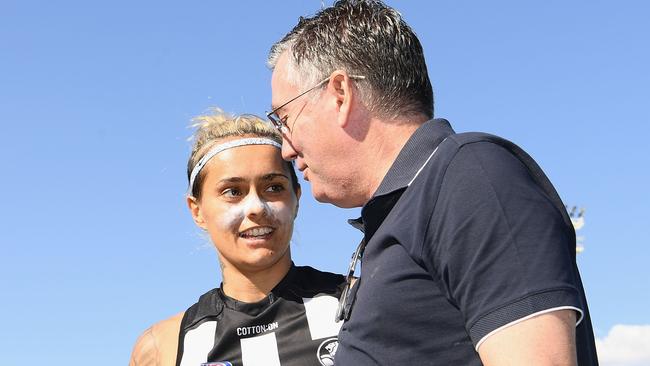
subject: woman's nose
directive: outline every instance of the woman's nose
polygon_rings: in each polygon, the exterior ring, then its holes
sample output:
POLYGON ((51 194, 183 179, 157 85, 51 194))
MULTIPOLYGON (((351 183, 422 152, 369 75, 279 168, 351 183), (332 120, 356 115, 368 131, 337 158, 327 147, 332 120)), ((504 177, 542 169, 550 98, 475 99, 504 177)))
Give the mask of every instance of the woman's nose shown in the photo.
POLYGON ((247 199, 245 208, 245 212, 247 216, 255 216, 259 217, 268 215, 268 206, 265 201, 260 198, 257 194, 251 193, 247 199))

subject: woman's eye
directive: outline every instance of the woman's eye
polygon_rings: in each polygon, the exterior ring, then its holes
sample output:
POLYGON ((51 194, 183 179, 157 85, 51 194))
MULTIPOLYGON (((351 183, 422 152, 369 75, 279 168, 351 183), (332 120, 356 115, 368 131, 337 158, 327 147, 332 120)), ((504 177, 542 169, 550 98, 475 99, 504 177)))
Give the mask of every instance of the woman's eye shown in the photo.
POLYGON ((284 185, 280 184, 274 184, 270 186, 267 189, 268 192, 274 192, 276 193, 284 191, 285 189, 284 185))
POLYGON ((235 188, 229 188, 222 191, 222 195, 230 198, 237 197, 242 195, 242 193, 239 189, 235 188))

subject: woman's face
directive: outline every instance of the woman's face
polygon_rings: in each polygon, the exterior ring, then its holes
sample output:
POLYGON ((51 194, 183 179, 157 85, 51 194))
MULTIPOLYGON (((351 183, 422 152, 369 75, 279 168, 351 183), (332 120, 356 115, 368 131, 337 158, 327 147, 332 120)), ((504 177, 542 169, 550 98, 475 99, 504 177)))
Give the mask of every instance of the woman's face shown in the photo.
POLYGON ((270 268, 284 259, 290 259, 289 243, 292 235, 293 223, 296 216, 300 191, 294 192, 286 166, 277 147, 267 145, 245 145, 225 150, 214 156, 203 169, 205 176, 201 190, 201 198, 199 202, 189 198, 189 204, 196 223, 208 232, 218 251, 223 266, 235 266, 239 272, 254 272, 270 268))

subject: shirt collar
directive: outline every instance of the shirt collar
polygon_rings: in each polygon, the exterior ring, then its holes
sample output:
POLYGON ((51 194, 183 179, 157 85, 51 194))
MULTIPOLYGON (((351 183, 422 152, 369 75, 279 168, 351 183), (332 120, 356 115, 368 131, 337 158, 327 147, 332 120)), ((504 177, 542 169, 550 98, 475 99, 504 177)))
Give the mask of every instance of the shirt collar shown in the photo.
POLYGON ((431 119, 420 126, 411 136, 396 158, 373 196, 362 208, 362 218, 347 220, 352 226, 364 232, 367 241, 371 237, 396 203, 404 190, 412 180, 418 171, 430 157, 432 153, 443 140, 454 132, 448 121, 444 119, 431 119))
POLYGON ((413 134, 402 149, 390 168, 373 196, 373 198, 387 194, 399 189, 407 187, 417 172, 429 157, 431 152, 448 136, 454 132, 448 121, 444 119, 431 119, 420 126, 413 134))

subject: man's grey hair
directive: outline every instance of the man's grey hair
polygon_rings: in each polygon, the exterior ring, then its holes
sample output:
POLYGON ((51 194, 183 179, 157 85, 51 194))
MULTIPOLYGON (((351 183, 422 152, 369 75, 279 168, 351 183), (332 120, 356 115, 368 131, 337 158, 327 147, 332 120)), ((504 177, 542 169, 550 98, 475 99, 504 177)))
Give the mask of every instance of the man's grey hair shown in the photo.
POLYGON ((331 7, 323 9, 311 18, 301 18, 296 26, 271 48, 268 59, 269 68, 274 69, 280 56, 288 51, 290 56, 287 63, 288 82, 304 89, 311 87, 339 68, 351 75, 362 75, 364 80, 356 80, 356 84, 361 93, 361 99, 370 111, 384 118, 422 114, 433 118, 433 94, 421 45, 416 35, 396 10, 377 0, 339 0, 331 7))

